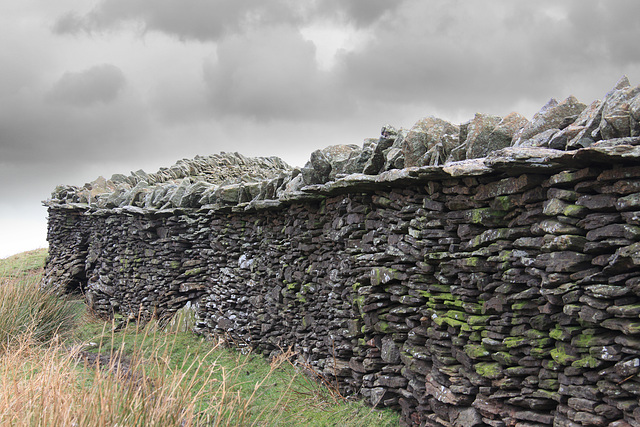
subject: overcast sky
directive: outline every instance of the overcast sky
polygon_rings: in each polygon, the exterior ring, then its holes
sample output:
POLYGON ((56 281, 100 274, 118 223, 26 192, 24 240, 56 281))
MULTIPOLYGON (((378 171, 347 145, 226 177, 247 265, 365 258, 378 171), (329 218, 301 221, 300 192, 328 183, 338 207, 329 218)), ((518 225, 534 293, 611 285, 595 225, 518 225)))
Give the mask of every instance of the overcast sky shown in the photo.
POLYGON ((276 155, 295 166, 303 166, 313 150, 335 144, 361 144, 364 138, 377 137, 383 124, 408 128, 423 116, 434 115, 460 124, 479 112, 505 115, 514 110, 529 118, 550 98, 563 99, 572 94, 585 103, 601 98, 625 73, 633 85, 640 84, 640 2, 636 0, 311 0, 0 0, 0 257, 46 245, 46 211, 40 204, 57 184, 82 185, 99 177, 141 169, 151 172, 185 158, 234 150, 250 156, 276 155))

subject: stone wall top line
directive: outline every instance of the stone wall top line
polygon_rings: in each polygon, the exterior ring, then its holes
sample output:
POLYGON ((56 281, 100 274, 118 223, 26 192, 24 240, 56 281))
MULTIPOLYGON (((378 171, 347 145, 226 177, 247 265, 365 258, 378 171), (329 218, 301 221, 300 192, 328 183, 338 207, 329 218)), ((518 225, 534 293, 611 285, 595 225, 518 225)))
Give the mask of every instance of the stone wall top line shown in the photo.
MULTIPOLYGON (((401 169, 394 169, 375 175, 368 175, 360 173, 351 174, 323 184, 315 184, 302 187, 299 191, 285 193, 275 199, 253 200, 241 203, 222 205, 204 205, 192 208, 181 207, 164 209, 146 208, 135 206, 127 206, 105 209, 93 207, 86 203, 61 203, 53 198, 43 201, 44 206, 58 209, 73 210, 89 215, 134 214, 143 215, 170 215, 178 212, 203 211, 224 212, 239 212, 272 209, 279 209, 291 204, 323 199, 325 197, 349 193, 365 193, 452 178, 487 176, 495 174, 516 175, 524 173, 541 173, 548 174, 600 164, 635 164, 640 160, 640 136, 600 141, 589 147, 571 151, 566 151, 536 147, 509 147, 493 152, 487 157, 460 161, 438 166, 409 167, 401 169)), ((223 193, 226 188, 236 189, 238 184, 218 187, 223 193)))

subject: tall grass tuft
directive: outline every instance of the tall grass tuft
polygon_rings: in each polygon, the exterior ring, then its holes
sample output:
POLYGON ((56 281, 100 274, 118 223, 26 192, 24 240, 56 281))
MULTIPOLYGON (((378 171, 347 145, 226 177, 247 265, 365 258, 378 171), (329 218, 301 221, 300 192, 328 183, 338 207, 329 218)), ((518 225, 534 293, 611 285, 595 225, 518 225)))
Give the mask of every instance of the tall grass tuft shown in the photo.
POLYGON ((73 330, 82 316, 85 309, 82 304, 57 297, 40 289, 39 284, 40 275, 38 271, 23 268, 24 275, 18 278, 7 274, 0 276, 0 352, 5 349, 13 343, 20 340, 23 335, 28 334, 33 342, 47 343, 57 336, 62 337, 73 330))
MULTIPOLYGON (((109 369, 104 369, 96 364, 83 363, 76 350, 70 352, 60 346, 32 346, 27 335, 23 335, 23 340, 12 345, 11 350, 0 356, 0 425, 33 426, 39 425, 48 426, 188 426, 196 425, 200 416, 195 410, 194 397, 183 374, 177 372, 163 376, 153 377, 143 374, 132 377, 121 375, 119 363, 109 363, 109 369)), ((128 369, 142 370, 141 361, 128 369)))

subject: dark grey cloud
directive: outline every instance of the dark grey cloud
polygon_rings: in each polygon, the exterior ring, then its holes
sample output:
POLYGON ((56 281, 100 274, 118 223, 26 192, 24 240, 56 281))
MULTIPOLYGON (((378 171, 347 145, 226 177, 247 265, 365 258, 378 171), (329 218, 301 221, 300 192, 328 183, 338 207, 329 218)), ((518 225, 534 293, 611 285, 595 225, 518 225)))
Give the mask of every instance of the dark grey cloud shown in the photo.
POLYGON ((53 28, 56 33, 71 33, 100 31, 115 28, 126 22, 137 22, 144 31, 158 31, 177 36, 182 40, 194 39, 203 41, 216 40, 226 35, 242 31, 247 28, 274 23, 280 24, 296 20, 296 10, 288 0, 276 0, 267 2, 260 0, 213 0, 209 1, 193 0, 103 0, 91 11, 83 16, 73 11, 66 13, 57 20, 53 28))
POLYGON ((82 107, 98 103, 108 103, 114 101, 118 95, 124 88, 126 84, 126 79, 123 72, 116 66, 109 64, 101 64, 80 72, 67 72, 60 78, 46 95, 46 99, 51 102, 55 102, 82 107))
POLYGON ((335 20, 340 22, 353 24, 357 27, 367 27, 384 17, 398 8, 406 0, 398 0, 394 1, 384 0, 323 0, 314 2, 307 8, 307 20, 322 18, 335 20))
POLYGON ((578 1, 574 0, 569 4, 567 14, 570 25, 568 29, 580 48, 586 52, 597 53, 602 59, 618 66, 622 66, 635 63, 636 65, 640 60, 640 50, 637 46, 637 41, 640 35, 640 2, 631 2, 623 0, 592 0, 578 1))
POLYGON ((148 112, 139 101, 126 97, 112 101, 108 104, 94 103, 78 108, 76 103, 70 105, 51 102, 42 102, 40 95, 27 93, 5 99, 0 105, 0 163, 37 164, 52 162, 73 163, 77 161, 98 162, 120 157, 124 149, 129 153, 135 153, 142 149, 139 143, 149 128, 148 112))
POLYGON ((446 0, 424 2, 409 1, 372 26, 373 39, 363 48, 344 54, 341 59, 341 72, 345 87, 351 87, 356 98, 370 101, 384 99, 397 104, 421 103, 452 112, 462 106, 499 110, 524 99, 543 101, 543 97, 558 96, 566 87, 571 88, 572 79, 581 76, 580 86, 590 80, 599 84, 606 78, 611 86, 631 66, 638 66, 639 50, 632 45, 640 36, 640 21, 635 19, 640 11, 640 2, 606 1, 516 2, 501 0, 465 2, 446 0))
POLYGON ((218 44, 216 60, 206 63, 204 67, 204 76, 208 89, 209 100, 217 114, 245 115, 260 120, 277 119, 297 120, 302 119, 325 119, 342 114, 349 109, 349 101, 330 73, 319 70, 316 62, 314 44, 303 39, 298 31, 290 27, 275 27, 228 38, 218 44))
POLYGON ((569 0, 562 2, 547 0, 533 2, 506 0, 480 0, 471 2, 458 0, 404 0, 391 2, 384 0, 318 0, 314 2, 238 0, 101 0, 87 15, 69 13, 58 20, 54 28, 58 33, 117 29, 123 24, 134 22, 144 31, 157 31, 185 40, 216 41, 217 59, 206 62, 203 73, 204 89, 208 102, 191 102, 178 94, 176 104, 160 93, 165 108, 161 113, 170 121, 209 118, 211 113, 240 115, 260 119, 327 118, 353 110, 355 98, 363 109, 375 103, 383 103, 391 110, 396 106, 415 105, 448 113, 464 109, 507 114, 508 105, 531 103, 542 105, 550 97, 566 96, 565 91, 577 86, 611 85, 623 74, 639 67, 640 51, 635 46, 640 35, 640 3, 623 0, 569 0), (338 55, 334 68, 325 71, 315 62, 313 46, 301 39, 299 30, 307 25, 324 22, 336 26, 349 26, 369 35, 369 42, 338 55))
POLYGON ((176 36, 183 40, 193 39, 202 41, 217 40, 226 36, 245 32, 258 27, 290 25, 298 27, 319 20, 330 20, 353 24, 359 27, 370 25, 392 10, 398 7, 404 0, 393 1, 381 0, 318 0, 310 2, 301 2, 294 0, 212 0, 208 1, 194 0, 102 0, 90 12, 85 14, 69 11, 57 19, 53 27, 54 32, 59 34, 101 31, 116 28, 127 22, 134 22, 140 25, 142 31, 157 31, 176 36))
POLYGON ((546 49, 557 46, 562 24, 556 25, 537 10, 511 6, 514 2, 460 2, 447 0, 427 2, 407 2, 406 6, 374 29, 375 38, 364 48, 344 55, 342 71, 348 85, 365 98, 385 98, 392 102, 427 102, 440 107, 451 107, 462 104, 474 103, 501 104, 507 97, 538 90, 555 83, 549 79, 563 71, 562 59, 544 54, 546 49))

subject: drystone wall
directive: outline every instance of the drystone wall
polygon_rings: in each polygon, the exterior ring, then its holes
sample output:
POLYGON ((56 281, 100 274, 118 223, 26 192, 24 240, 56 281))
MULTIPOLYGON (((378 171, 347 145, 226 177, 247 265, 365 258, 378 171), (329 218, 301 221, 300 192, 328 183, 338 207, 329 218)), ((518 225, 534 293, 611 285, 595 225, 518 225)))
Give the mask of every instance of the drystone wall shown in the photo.
MULTIPOLYGON (((344 392, 357 393, 374 405, 400 407, 407 423, 438 425, 572 425, 640 424, 640 365, 640 166, 630 166, 619 145, 609 157, 594 150, 571 154, 571 162, 588 166, 564 170, 562 162, 539 157, 522 173, 524 161, 493 165, 498 169, 453 177, 441 169, 426 167, 368 187, 353 182, 309 194, 308 199, 269 209, 135 212, 50 207, 48 282, 81 289, 98 312, 153 313, 166 317, 191 301, 197 308, 197 332, 225 336, 237 343, 249 345, 268 354, 290 346, 327 378, 337 378, 344 392)), ((639 150, 626 146, 626 154, 639 150)))
MULTIPOLYGON (((528 143, 495 150, 482 157, 436 164, 426 161, 445 145, 422 151, 420 166, 392 167, 399 158, 410 159, 411 149, 400 156, 394 145, 405 145, 413 136, 385 129, 368 156, 350 154, 337 162, 344 148, 316 153, 307 167, 296 171, 277 159, 249 159, 233 154, 187 161, 153 175, 141 173, 98 180, 82 188, 58 186, 48 204, 50 254, 42 286, 64 292, 82 292, 96 312, 108 316, 115 312, 167 319, 188 305, 196 312, 196 333, 226 337, 229 341, 270 355, 290 347, 317 372, 336 382, 344 393, 358 394, 373 406, 400 408, 404 424, 439 426, 494 426, 581 425, 640 426, 640 138, 628 107, 626 132, 611 134, 606 107, 579 130, 565 124, 584 119, 551 117, 564 127, 547 132, 539 122, 535 132, 569 133, 585 148, 566 145, 559 149, 528 143), (356 164, 360 173, 347 173, 356 164)), ((512 140, 536 139, 522 130, 513 133, 512 140)), ((470 141, 458 127, 457 140, 470 141)), ((620 130, 625 123, 611 120, 620 130)), ((433 126, 421 135, 433 135, 433 126)))

